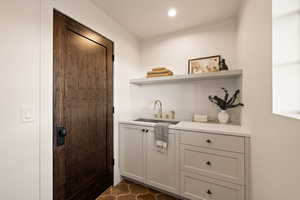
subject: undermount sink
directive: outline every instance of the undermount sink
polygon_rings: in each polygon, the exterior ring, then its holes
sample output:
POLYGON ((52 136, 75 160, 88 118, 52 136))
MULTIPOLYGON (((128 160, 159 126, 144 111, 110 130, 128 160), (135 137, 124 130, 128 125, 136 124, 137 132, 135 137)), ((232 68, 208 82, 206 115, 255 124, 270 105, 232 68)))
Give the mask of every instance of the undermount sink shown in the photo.
POLYGON ((154 123, 158 123, 162 122, 169 123, 175 125, 179 123, 179 121, 170 121, 166 120, 152 119, 148 119, 140 118, 133 121, 147 122, 154 123))

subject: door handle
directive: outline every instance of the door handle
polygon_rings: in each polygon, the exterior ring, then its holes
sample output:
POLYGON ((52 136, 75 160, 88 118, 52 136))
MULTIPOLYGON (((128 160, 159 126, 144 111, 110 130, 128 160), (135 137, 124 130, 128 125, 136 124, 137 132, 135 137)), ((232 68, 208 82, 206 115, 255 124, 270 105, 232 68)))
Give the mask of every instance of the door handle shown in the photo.
POLYGON ((65 138, 67 135, 67 131, 65 127, 61 126, 60 126, 56 128, 57 134, 57 146, 60 146, 65 144, 65 138))

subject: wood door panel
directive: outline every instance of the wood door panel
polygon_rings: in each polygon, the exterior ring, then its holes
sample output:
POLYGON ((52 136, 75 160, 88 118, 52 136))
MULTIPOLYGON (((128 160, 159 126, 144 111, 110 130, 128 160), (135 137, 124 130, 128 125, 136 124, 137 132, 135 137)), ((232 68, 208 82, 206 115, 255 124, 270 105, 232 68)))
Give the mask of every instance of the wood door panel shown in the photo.
POLYGON ((54 126, 64 126, 68 133, 65 139, 65 144, 61 146, 57 146, 57 132, 53 133, 54 147, 54 200, 63 199, 77 200, 84 199, 92 199, 98 195, 109 186, 112 185, 113 177, 113 150, 112 107, 113 103, 112 92, 112 59, 113 43, 102 36, 73 20, 56 11, 54 13, 54 126))

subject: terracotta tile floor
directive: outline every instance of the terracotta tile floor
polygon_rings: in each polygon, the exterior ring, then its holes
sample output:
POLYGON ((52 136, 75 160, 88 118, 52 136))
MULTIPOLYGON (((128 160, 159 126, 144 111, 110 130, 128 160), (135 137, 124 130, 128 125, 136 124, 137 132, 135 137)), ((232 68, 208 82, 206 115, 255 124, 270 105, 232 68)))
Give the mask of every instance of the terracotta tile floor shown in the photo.
POLYGON ((108 189, 99 196, 96 200, 177 200, 176 198, 163 194, 159 192, 131 182, 125 180, 113 187, 108 188, 108 189))

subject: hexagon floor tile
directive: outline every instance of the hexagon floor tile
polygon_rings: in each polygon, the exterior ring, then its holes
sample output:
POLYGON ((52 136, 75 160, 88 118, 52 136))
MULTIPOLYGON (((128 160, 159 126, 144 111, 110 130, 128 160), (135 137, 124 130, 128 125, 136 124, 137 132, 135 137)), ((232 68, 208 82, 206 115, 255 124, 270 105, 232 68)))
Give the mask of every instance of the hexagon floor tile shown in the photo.
POLYGON ((122 181, 122 182, 115 186, 109 188, 99 196, 96 200, 179 200, 175 198, 157 191, 151 189, 141 185, 125 180, 122 181))

